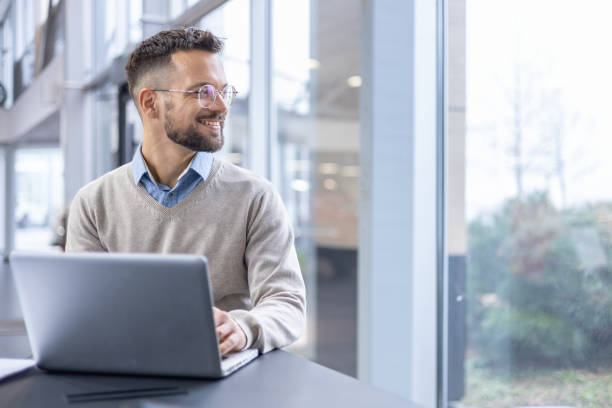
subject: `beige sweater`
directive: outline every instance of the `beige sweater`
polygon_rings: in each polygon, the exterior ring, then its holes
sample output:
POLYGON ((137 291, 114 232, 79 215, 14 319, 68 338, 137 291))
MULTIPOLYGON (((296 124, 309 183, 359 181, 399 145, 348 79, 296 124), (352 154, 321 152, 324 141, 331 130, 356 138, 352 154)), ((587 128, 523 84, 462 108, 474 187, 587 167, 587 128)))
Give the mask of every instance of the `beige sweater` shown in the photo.
POLYGON ((76 195, 71 206, 68 221, 66 250, 72 252, 97 251, 120 252, 202 254, 208 258, 214 302, 217 307, 230 313, 247 334, 247 347, 252 347, 264 352, 290 344, 302 333, 305 323, 305 290, 294 246, 294 239, 290 221, 280 198, 270 183, 245 170, 216 158, 209 176, 185 198, 172 208, 168 208, 155 201, 141 184, 135 185, 131 172, 131 164, 123 165, 83 187, 76 195))

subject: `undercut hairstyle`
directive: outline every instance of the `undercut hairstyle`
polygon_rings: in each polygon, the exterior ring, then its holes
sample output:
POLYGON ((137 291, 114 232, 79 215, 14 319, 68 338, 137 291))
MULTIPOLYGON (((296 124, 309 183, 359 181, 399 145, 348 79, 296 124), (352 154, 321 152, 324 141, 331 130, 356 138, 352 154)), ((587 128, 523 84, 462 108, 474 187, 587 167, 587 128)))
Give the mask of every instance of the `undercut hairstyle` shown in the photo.
POLYGON ((172 63, 171 57, 173 53, 178 51, 197 50, 202 50, 214 53, 221 53, 224 45, 223 40, 208 31, 190 27, 188 28, 181 28, 162 31, 144 40, 131 54, 125 67, 129 90, 132 97, 138 107, 138 91, 140 87, 140 81, 146 76, 152 72, 162 69, 171 67, 172 63))

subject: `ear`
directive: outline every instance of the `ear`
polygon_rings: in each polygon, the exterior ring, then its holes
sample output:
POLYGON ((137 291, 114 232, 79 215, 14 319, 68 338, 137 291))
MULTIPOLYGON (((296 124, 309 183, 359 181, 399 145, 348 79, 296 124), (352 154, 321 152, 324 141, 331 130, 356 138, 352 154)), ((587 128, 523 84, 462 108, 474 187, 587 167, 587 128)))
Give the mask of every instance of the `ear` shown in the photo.
POLYGON ((160 113, 159 110, 160 105, 160 101, 158 98, 158 94, 150 88, 144 88, 139 91, 138 96, 139 105, 143 115, 149 118, 158 118, 160 113))

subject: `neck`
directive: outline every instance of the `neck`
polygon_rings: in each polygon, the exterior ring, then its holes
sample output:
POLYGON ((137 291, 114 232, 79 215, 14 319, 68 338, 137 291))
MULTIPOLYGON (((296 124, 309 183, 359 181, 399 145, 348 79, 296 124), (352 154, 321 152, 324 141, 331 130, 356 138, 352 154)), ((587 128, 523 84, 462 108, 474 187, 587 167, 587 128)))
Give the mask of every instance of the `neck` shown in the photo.
POLYGON ((176 185, 178 178, 187 167, 196 153, 193 151, 176 144, 170 140, 152 141, 145 139, 142 146, 142 155, 146 162, 148 168, 157 182, 172 188, 176 185))

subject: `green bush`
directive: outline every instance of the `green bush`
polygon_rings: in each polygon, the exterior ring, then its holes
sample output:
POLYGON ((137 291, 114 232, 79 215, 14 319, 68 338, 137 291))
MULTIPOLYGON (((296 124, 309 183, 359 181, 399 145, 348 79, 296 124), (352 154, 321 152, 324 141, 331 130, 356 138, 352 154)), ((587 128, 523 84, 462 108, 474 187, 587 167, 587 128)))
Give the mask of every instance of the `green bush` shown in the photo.
POLYGON ((468 293, 467 320, 470 346, 477 350, 486 363, 491 366, 520 367, 532 365, 588 367, 612 364, 612 273, 608 260, 612 255, 612 204, 606 203, 559 211, 552 204, 546 194, 536 193, 521 200, 515 199, 509 200, 496 212, 472 221, 468 227, 467 289, 468 293), (592 243, 584 242, 585 237, 596 240, 592 243))

